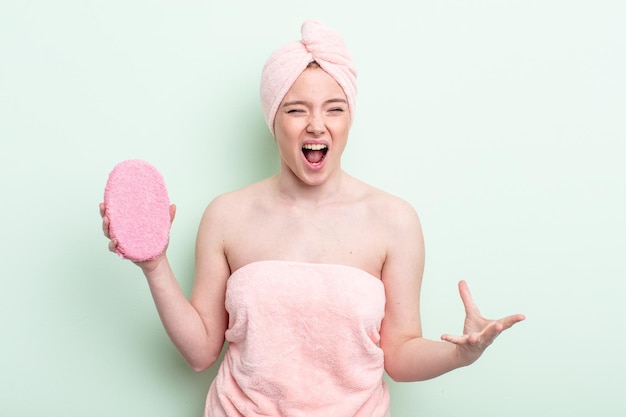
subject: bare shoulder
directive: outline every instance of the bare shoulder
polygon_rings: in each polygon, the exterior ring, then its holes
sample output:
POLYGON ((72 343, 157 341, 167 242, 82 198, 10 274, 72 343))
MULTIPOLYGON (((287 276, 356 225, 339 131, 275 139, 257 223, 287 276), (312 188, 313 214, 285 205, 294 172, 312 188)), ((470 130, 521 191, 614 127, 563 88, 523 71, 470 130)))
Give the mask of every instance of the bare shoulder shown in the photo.
POLYGON ((266 194, 269 187, 268 180, 264 180, 239 189, 222 194, 214 198, 209 204, 205 210, 202 220, 226 226, 232 226, 232 223, 237 221, 242 216, 258 205, 262 196, 266 194))
MULTIPOLYGON (((406 200, 387 192, 365 184, 363 189, 369 217, 375 225, 378 234, 377 238, 384 244, 384 263, 382 273, 383 281, 388 284, 410 277, 414 278, 421 277, 421 271, 423 267, 424 249, 423 235, 420 220, 416 209, 406 200)), ((408 284, 399 284, 398 288, 403 288, 408 284)), ((393 292, 389 291, 388 296, 394 298, 393 292)), ((396 288, 393 284, 390 288, 396 288)))
POLYGON ((198 230, 196 244, 196 267, 200 272, 204 271, 206 276, 210 274, 206 271, 218 269, 222 271, 224 277, 228 275, 232 266, 232 248, 237 248, 246 239, 251 213, 255 213, 267 188, 267 181, 262 181, 218 196, 209 203, 204 212, 198 230))
POLYGON ((365 198, 368 208, 376 218, 380 220, 385 226, 394 229, 404 229, 407 227, 412 227, 419 226, 419 217, 417 212, 413 206, 407 201, 399 197, 377 188, 364 183, 362 183, 365 198))

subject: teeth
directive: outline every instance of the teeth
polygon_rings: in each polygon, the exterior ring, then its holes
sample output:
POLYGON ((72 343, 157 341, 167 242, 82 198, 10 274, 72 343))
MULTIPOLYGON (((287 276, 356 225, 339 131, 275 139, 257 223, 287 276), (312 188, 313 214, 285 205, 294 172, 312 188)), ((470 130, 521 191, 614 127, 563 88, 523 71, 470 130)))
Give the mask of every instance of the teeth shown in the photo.
POLYGON ((316 151, 323 150, 327 148, 327 146, 322 144, 305 144, 303 147, 303 149, 316 151))

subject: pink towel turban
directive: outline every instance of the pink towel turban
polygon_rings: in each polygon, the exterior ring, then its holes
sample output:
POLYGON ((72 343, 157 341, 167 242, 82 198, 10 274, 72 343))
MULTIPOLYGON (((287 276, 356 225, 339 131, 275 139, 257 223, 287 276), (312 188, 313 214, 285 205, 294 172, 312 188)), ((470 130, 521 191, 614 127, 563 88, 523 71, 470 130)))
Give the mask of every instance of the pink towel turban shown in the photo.
POLYGON ((303 40, 290 43, 274 52, 267 61, 262 72, 260 92, 262 106, 267 124, 274 135, 274 121, 277 110, 284 97, 298 77, 306 68, 308 64, 314 61, 318 63, 323 70, 336 80, 343 90, 347 99, 351 120, 354 116, 356 92, 357 91, 356 80, 357 71, 348 52, 342 37, 337 31, 326 27, 320 22, 313 20, 308 20, 303 23, 301 30, 303 40))

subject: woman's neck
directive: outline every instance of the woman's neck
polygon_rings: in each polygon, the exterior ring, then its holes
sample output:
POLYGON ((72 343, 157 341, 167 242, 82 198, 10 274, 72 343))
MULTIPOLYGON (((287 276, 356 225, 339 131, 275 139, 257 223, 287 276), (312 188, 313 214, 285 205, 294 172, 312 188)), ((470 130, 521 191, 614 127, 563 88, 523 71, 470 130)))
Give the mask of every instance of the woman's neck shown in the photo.
POLYGON ((291 173, 283 170, 274 177, 274 181, 279 199, 288 203, 301 205, 314 206, 346 198, 346 184, 350 178, 344 171, 339 170, 320 184, 311 185, 305 183, 291 173))

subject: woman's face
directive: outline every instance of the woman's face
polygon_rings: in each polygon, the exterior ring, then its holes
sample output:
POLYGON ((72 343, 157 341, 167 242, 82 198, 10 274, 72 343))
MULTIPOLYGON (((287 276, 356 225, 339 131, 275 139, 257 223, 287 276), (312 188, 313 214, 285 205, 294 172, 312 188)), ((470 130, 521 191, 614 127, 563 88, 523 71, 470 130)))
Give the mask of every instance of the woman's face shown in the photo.
POLYGON ((291 173, 306 185, 318 185, 324 183, 329 177, 340 172, 340 164, 341 156, 346 145, 350 126, 350 117, 346 96, 337 82, 321 68, 313 66, 306 69, 297 79, 285 96, 276 113, 274 128, 283 170, 291 173))

